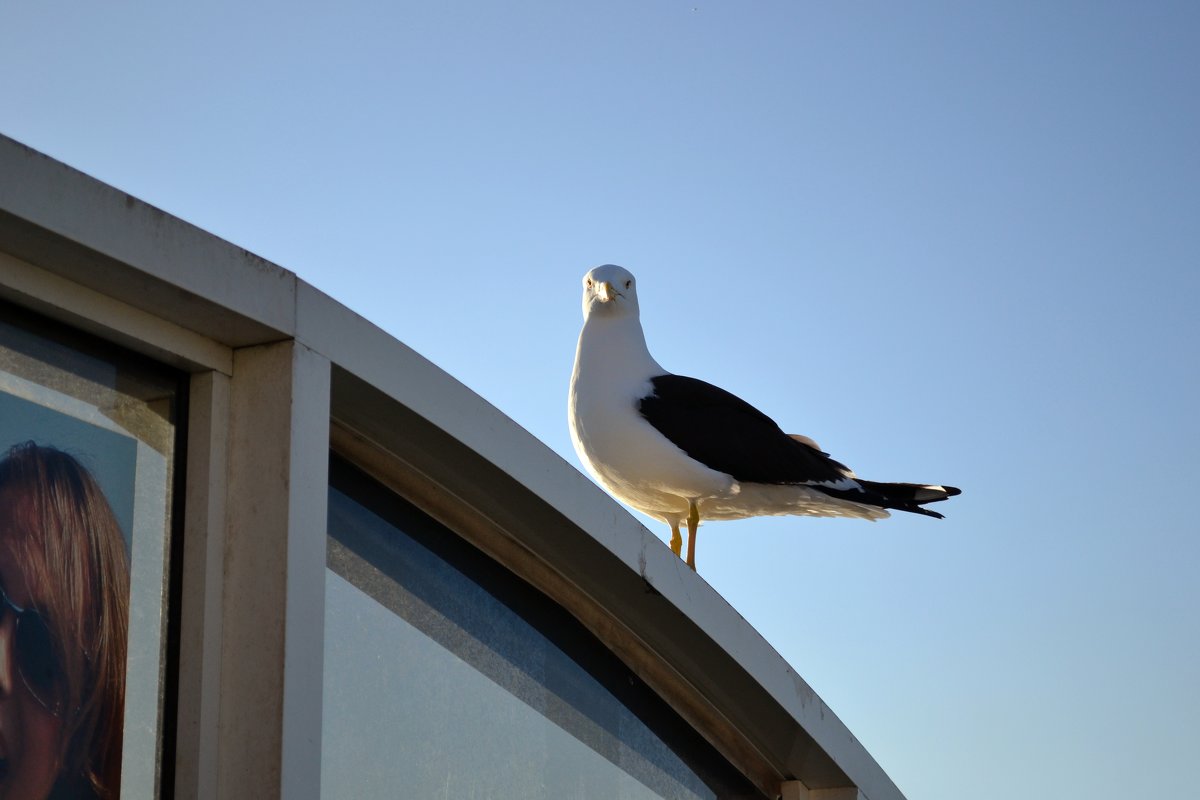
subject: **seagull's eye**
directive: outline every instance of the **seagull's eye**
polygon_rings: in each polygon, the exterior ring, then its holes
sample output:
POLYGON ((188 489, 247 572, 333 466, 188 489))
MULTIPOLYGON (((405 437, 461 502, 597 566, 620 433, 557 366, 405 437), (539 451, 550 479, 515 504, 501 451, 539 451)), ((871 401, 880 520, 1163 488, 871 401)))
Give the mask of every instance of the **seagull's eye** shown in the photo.
POLYGON ((593 283, 592 279, 588 278, 587 280, 586 278, 586 286, 587 288, 591 288, 593 284, 593 283))
POLYGON ((625 283, 625 288, 628 289, 630 288, 632 281, 628 279, 625 283))

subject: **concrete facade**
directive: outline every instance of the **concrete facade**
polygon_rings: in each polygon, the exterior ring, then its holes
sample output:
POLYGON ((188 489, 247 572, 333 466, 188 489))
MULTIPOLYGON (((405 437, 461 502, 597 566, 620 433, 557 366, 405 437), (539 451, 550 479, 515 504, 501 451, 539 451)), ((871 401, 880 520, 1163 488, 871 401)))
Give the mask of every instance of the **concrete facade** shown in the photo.
POLYGON ((503 414, 416 353, 293 274, 10 140, 0 136, 0 297, 152 358, 189 374, 185 495, 180 567, 177 698, 173 735, 173 793, 180 798, 251 797, 319 797, 327 454, 333 449, 398 491, 571 612, 769 797, 894 800, 904 797, 870 755, 796 672, 725 601, 607 495, 503 414))

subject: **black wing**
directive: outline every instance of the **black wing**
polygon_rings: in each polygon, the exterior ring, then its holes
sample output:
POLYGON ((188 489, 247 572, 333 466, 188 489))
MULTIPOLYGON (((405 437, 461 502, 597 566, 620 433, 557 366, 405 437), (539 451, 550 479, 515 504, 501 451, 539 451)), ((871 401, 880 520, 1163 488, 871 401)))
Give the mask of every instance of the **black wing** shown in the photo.
POLYGON ((773 420, 733 394, 703 381, 687 377, 667 374, 652 378, 653 393, 639 401, 638 410, 649 423, 690 457, 717 471, 729 474, 739 481, 770 484, 797 484, 843 480, 846 467, 824 453, 785 434, 773 420))

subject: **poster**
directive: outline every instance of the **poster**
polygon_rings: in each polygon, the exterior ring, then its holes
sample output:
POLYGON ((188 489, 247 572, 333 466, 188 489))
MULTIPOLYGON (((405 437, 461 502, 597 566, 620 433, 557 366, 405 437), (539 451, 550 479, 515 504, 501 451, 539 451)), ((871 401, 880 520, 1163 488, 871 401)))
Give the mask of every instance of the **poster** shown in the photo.
POLYGON ((173 384, 163 381, 150 392, 144 375, 128 378, 125 365, 66 350, 61 344, 0 324, 0 798, 111 798, 156 795, 162 673, 164 557, 168 525, 170 460, 174 423, 142 395, 171 398, 173 384))

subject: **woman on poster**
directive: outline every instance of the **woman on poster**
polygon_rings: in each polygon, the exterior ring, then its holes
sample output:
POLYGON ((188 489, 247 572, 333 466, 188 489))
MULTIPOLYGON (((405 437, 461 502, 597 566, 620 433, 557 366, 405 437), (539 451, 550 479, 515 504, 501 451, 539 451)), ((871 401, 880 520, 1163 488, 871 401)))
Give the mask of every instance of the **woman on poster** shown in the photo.
POLYGON ((11 448, 0 462, 0 797, 39 800, 46 798, 115 798, 119 795, 127 638, 129 577, 125 542, 113 512, 94 478, 75 458, 54 448, 28 443, 11 448))

